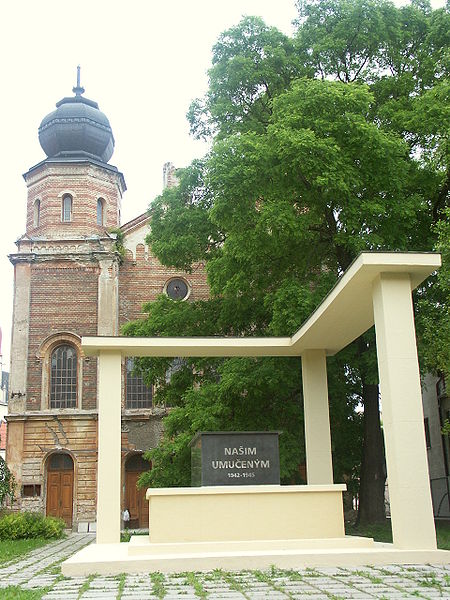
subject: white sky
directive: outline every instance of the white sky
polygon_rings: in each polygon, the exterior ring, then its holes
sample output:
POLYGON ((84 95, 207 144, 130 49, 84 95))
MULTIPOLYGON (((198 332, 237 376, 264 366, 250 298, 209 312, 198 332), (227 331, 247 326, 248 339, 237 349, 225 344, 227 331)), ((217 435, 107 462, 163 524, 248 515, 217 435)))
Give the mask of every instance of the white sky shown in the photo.
POLYGON ((242 15, 258 15, 287 34, 292 34, 291 22, 296 16, 294 0, 132 0, 77 0, 71 4, 55 0, 16 0, 4 4, 1 13, 0 59, 1 71, 0 113, 2 119, 0 153, 2 195, 0 203, 0 326, 3 331, 3 366, 8 371, 13 289, 13 268, 6 255, 15 251, 15 240, 25 232, 26 187, 22 174, 46 157, 38 142, 37 129, 44 116, 54 110, 56 101, 71 94, 76 81, 76 65, 81 64, 81 83, 86 88, 85 97, 96 101, 111 123, 116 143, 114 154, 110 162, 123 172, 128 188, 123 200, 122 217, 123 224, 145 211, 151 201, 162 190, 162 165, 169 160, 179 167, 205 154, 206 146, 191 139, 185 115, 192 99, 203 95, 207 88, 206 72, 211 63, 211 48, 222 31, 238 23, 242 15))

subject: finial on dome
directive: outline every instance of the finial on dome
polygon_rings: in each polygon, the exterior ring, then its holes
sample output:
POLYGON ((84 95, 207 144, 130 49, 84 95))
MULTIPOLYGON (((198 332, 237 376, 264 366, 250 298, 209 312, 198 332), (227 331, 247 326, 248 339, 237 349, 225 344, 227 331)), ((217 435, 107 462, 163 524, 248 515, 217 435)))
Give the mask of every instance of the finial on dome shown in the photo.
POLYGON ((84 86, 83 88, 80 84, 80 72, 81 68, 79 64, 77 67, 77 85, 71 90, 74 92, 76 96, 81 96, 85 91, 84 86))

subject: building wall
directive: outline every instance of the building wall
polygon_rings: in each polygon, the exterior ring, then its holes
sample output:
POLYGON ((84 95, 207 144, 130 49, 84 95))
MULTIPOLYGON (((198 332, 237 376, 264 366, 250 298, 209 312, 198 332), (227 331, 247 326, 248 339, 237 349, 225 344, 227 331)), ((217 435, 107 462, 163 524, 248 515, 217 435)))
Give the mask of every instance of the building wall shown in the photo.
MULTIPOLYGON (((142 215, 123 227, 126 255, 122 265, 115 250, 115 239, 107 230, 119 223, 122 194, 125 188, 122 175, 113 167, 88 163, 68 164, 45 161, 24 175, 28 189, 26 234, 17 241, 17 252, 9 257, 15 268, 15 284, 10 391, 12 395, 8 420, 8 440, 7 461, 17 481, 18 495, 13 508, 20 510, 37 510, 46 513, 48 460, 56 452, 70 454, 74 462, 73 528, 85 531, 95 528, 96 510, 97 430, 97 359, 82 354, 81 337, 87 335, 117 335, 124 323, 142 316, 142 304, 157 298, 171 277, 183 277, 190 287, 190 300, 208 297, 208 288, 203 265, 196 265, 190 274, 163 267, 152 254, 145 241, 149 225, 148 215, 142 215), (76 408, 54 409, 49 404, 51 357, 53 349, 63 342, 73 345, 78 353, 78 399, 76 408), (73 220, 67 223, 61 221, 62 196, 66 193, 73 197, 73 220), (97 225, 97 201, 100 197, 106 201, 106 223, 102 226, 97 225), (35 200, 39 200, 39 224, 35 219, 35 200), (24 495, 23 485, 33 489, 34 496, 24 495)), ((123 399, 122 427, 122 469, 124 482, 126 458, 157 446, 162 433, 162 417, 167 413, 164 407, 128 410, 123 399)), ((177 184, 172 165, 164 174, 169 185, 177 184)))
POLYGON ((103 234, 108 228, 117 227, 120 221, 121 198, 124 190, 123 177, 114 167, 96 165, 91 162, 54 163, 50 161, 46 161, 33 168, 24 176, 28 187, 26 231, 28 235, 60 239, 73 238, 74 234, 81 235, 103 234), (71 195, 73 199, 72 222, 62 222, 62 199, 65 194, 71 195), (97 225, 97 201, 100 197, 105 200, 105 221, 103 225, 97 225), (35 203, 38 199, 40 203, 40 212, 39 225, 35 226, 35 203))
MULTIPOLYGON (((53 259, 50 263, 44 262, 31 266, 30 321, 28 347, 28 364, 34 366, 28 369, 27 396, 27 410, 36 410, 48 408, 49 358, 51 347, 45 352, 41 352, 42 345, 50 336, 60 333, 63 341, 65 332, 75 333, 79 336, 97 334, 97 313, 99 269, 98 264, 80 261, 60 261, 53 259), (43 378, 43 374, 48 376, 43 378)), ((91 409, 96 407, 96 359, 83 362, 82 377, 82 409, 91 409)))
POLYGON ((422 390, 424 417, 427 420, 429 433, 429 445, 427 451, 430 479, 434 479, 446 476, 444 462, 444 452, 441 431, 441 426, 436 389, 437 378, 429 374, 424 378, 422 390))
POLYGON ((450 417, 450 401, 445 391, 445 381, 443 377, 437 377, 427 374, 423 380, 422 391, 424 418, 427 440, 427 453, 433 508, 435 517, 450 519, 450 483, 449 472, 450 456, 449 437, 442 435, 442 426, 445 420, 450 417))
POLYGON ((130 321, 145 316, 141 309, 145 302, 154 301, 163 292, 168 281, 174 277, 180 277, 188 283, 190 290, 189 300, 193 301, 207 298, 209 293, 204 265, 200 264, 193 265, 192 273, 187 273, 163 266, 151 252, 150 247, 144 242, 149 230, 149 219, 147 218, 132 228, 124 227, 126 255, 123 263, 120 268, 119 279, 119 327, 130 321))

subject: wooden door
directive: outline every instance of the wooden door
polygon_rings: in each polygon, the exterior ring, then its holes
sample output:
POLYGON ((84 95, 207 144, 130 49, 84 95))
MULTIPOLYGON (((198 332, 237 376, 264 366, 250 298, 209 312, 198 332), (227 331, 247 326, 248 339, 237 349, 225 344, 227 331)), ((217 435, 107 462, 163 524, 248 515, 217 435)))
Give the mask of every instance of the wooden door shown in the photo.
POLYGON ((125 508, 127 508, 130 514, 130 527, 148 528, 149 524, 149 505, 145 496, 146 492, 145 488, 137 489, 137 481, 142 472, 126 471, 126 503, 125 508))
POLYGON ((68 528, 72 527, 73 495, 73 471, 64 470, 62 471, 48 471, 47 484, 47 515, 62 518, 65 522, 68 528))

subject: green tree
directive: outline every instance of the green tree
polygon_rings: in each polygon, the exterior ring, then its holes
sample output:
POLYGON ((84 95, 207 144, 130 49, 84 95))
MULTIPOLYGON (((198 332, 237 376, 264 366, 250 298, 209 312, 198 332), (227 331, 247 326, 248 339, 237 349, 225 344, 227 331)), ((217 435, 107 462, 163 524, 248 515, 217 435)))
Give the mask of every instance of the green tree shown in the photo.
MULTIPOLYGON (((151 247, 164 264, 188 269, 195 260, 205 262, 211 290, 210 301, 190 304, 162 300, 146 307, 148 318, 127 328, 131 335, 289 335, 299 326, 361 250, 431 250, 448 190, 448 149, 445 125, 445 11, 431 11, 427 2, 398 9, 385 1, 339 0, 300 3, 297 33, 292 40, 251 17, 223 34, 214 49, 208 94, 192 106, 189 115, 194 134, 214 136, 210 155, 180 173, 180 187, 166 191, 152 205, 151 247)), ((272 359, 187 360, 168 384, 165 380, 167 361, 146 360, 140 363, 150 382, 158 382, 157 398, 178 404, 166 419, 164 442, 151 456, 155 468, 143 479, 152 485, 185 484, 188 461, 187 441, 200 429, 279 428, 286 432, 281 438, 282 477, 284 481, 294 480, 303 456, 301 394, 298 361, 272 359)), ((373 331, 328 362, 335 477, 356 480, 361 456, 352 441, 361 437, 361 419, 354 410, 356 403, 364 403, 364 453, 361 486, 361 519, 372 521, 384 517, 384 467, 373 331)))

